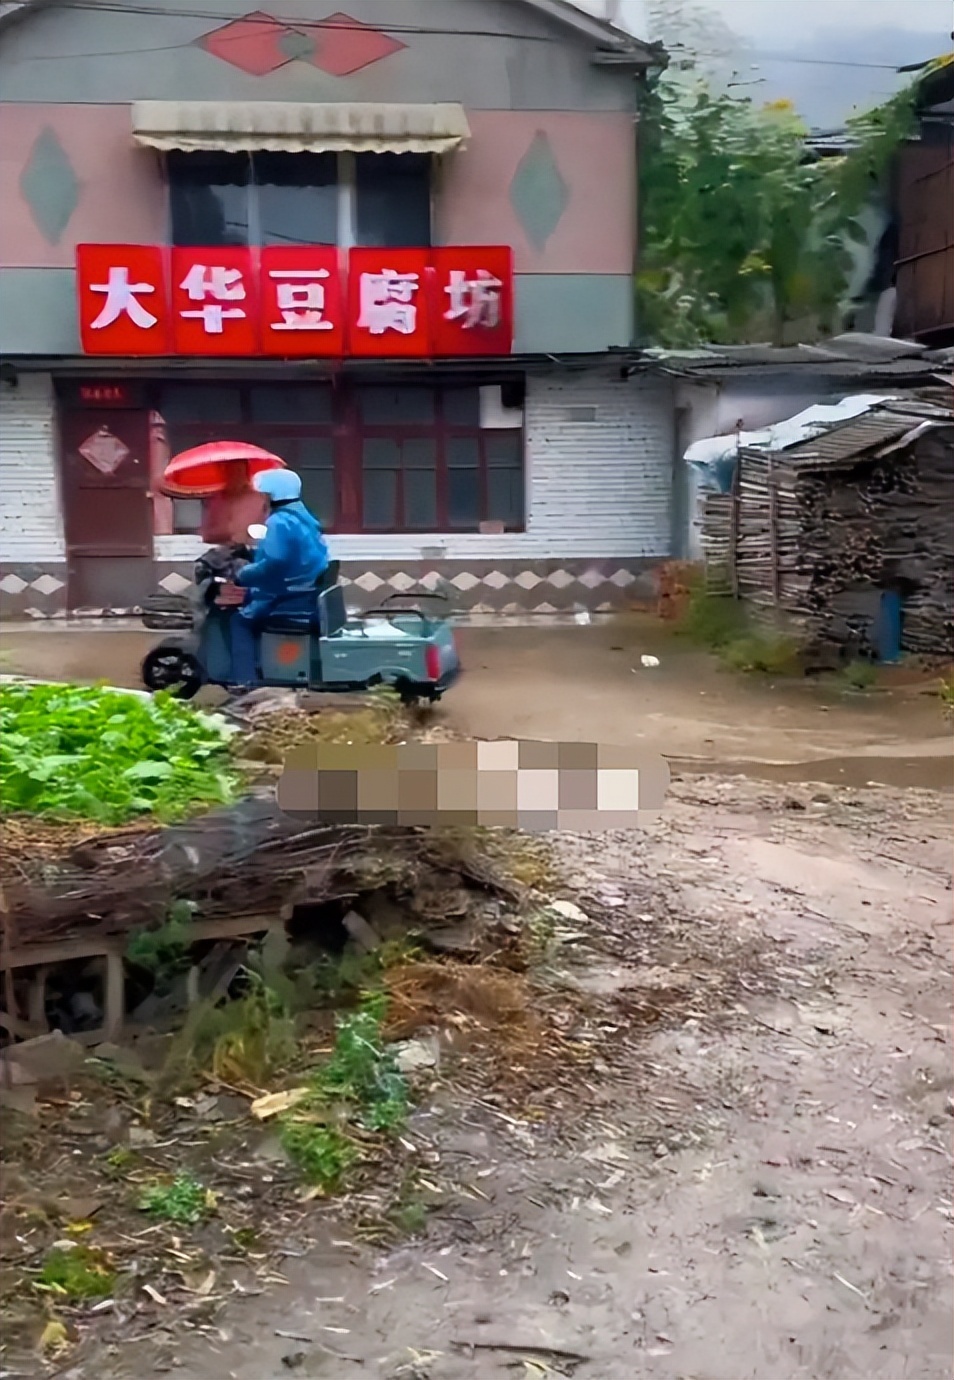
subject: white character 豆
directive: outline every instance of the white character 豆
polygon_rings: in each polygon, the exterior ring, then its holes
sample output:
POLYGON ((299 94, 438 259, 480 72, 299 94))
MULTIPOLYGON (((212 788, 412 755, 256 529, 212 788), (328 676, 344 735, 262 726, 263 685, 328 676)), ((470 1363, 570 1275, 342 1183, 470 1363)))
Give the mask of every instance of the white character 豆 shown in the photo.
POLYGON ((269 275, 276 283, 276 299, 283 320, 271 326, 277 331, 332 330, 334 323, 324 318, 325 302, 324 280, 330 276, 327 269, 311 270, 270 270, 269 275))

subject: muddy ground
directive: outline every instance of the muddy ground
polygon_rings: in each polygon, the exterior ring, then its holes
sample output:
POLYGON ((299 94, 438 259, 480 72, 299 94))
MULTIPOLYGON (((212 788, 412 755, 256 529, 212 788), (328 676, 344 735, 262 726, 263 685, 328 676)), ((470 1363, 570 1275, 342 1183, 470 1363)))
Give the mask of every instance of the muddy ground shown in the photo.
MULTIPOLYGON (((450 1051, 420 1080, 406 1138, 434 1191, 426 1196, 427 1228, 388 1248, 368 1245, 347 1212, 320 1202, 302 1203, 285 1225, 281 1262, 251 1291, 247 1270, 222 1254, 208 1310, 186 1312, 141 1296, 129 1321, 59 1367, 72 1380, 125 1380, 173 1372, 204 1380, 274 1380, 287 1375, 384 1380, 471 1380, 575 1374, 582 1380, 832 1380, 875 1375, 884 1380, 945 1380, 952 1373, 952 1266, 951 737, 937 701, 918 684, 859 698, 836 686, 767 685, 717 671, 706 658, 642 628, 463 633, 467 676, 441 711, 461 733, 649 742, 678 761, 670 799, 659 819, 633 835, 553 839, 565 896, 583 912, 558 931, 538 983, 539 1000, 585 1005, 592 1053, 575 1067, 556 1059, 531 1094, 502 1096, 450 1051), (641 650, 660 656, 659 668, 642 668, 641 650)), ((133 681, 145 638, 105 632, 81 651, 67 634, 5 637, 9 670, 133 681)), ((265 1182, 283 1170, 266 1162, 251 1171, 265 1182)), ((44 1374, 19 1362, 12 1374, 44 1374)))
POLYGON ((556 839, 568 896, 584 911, 557 939, 543 982, 594 999, 599 1053, 582 1078, 544 1080, 529 1106, 499 1101, 452 1056, 422 1082, 407 1134, 437 1192, 424 1234, 386 1250, 365 1246, 331 1205, 306 1204, 286 1227, 285 1259, 268 1283, 244 1298, 248 1274, 225 1258, 217 1266, 216 1307, 188 1332, 170 1307, 168 1331, 149 1299, 128 1337, 65 1366, 71 1380, 124 1380, 173 1371, 201 1380, 274 1380, 287 1375, 454 1380, 575 1373, 583 1380, 764 1380, 830 1380, 876 1375, 888 1380, 945 1380, 951 1373, 952 1076, 950 803, 932 792, 787 787, 700 775, 676 781, 667 811, 638 835, 556 839))
MULTIPOLYGON (((839 677, 825 679, 748 677, 729 671, 651 616, 632 614, 598 626, 461 628, 457 631, 465 674, 434 714, 467 737, 519 737, 650 745, 687 769, 737 772, 770 780, 803 780, 862 786, 869 782, 954 790, 954 737, 936 694, 940 672, 888 668, 876 690, 857 694, 839 677), (640 659, 646 654, 656 657, 660 665, 646 669, 640 659)), ((158 636, 136 628, 66 630, 50 627, 4 629, 0 638, 4 671, 80 680, 106 679, 116 684, 137 686, 139 662, 158 636)))

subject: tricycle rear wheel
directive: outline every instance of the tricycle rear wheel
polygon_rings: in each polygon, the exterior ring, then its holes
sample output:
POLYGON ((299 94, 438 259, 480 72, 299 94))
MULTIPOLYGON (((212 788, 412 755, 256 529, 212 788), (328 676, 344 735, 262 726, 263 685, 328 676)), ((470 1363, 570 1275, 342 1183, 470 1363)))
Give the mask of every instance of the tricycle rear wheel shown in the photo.
POLYGON ((194 655, 183 648, 166 646, 159 646, 150 651, 144 659, 141 668, 143 682, 147 689, 154 693, 161 691, 169 692, 176 698, 184 700, 192 699, 201 687, 204 679, 201 666, 194 655))
POLYGON ((406 681, 396 683, 395 688, 404 707, 412 707, 422 703, 430 706, 439 701, 443 692, 436 690, 431 686, 419 685, 406 681))

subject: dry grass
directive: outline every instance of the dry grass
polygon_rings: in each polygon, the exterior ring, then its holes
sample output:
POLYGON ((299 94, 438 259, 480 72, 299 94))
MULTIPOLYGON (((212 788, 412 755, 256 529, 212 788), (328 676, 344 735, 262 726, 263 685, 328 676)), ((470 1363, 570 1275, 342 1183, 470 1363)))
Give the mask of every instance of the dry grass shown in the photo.
POLYGON ((541 993, 524 974, 498 969, 486 964, 471 965, 449 960, 408 964, 389 973, 384 981, 389 1000, 386 1033, 389 1039, 407 1039, 423 1029, 437 1030, 447 1035, 449 1047, 460 1056, 454 1078, 473 1081, 502 1095, 519 1097, 538 1084, 543 1067, 565 1060, 564 1042, 541 993))
POLYGON ((532 1012, 532 999, 525 976, 486 965, 474 965, 449 960, 415 962, 391 970, 386 974, 385 985, 389 998, 387 1032, 390 1038, 405 1039, 424 1027, 459 1024, 462 1020, 497 1030, 540 1024, 532 1012))
POLYGON ((30 815, 11 815, 0 818, 0 888, 14 888, 22 883, 27 874, 35 875, 44 862, 56 863, 80 845, 94 839, 113 838, 118 841, 153 832, 158 826, 154 817, 145 817, 133 824, 109 828, 87 820, 53 821, 30 815))
POLYGON ((310 712, 303 709, 278 710, 257 716, 249 731, 235 739, 234 752, 242 760, 281 764, 289 749, 304 742, 319 742, 331 744, 372 745, 400 742, 409 736, 409 718, 396 698, 382 695, 379 699, 340 709, 320 709, 310 712))

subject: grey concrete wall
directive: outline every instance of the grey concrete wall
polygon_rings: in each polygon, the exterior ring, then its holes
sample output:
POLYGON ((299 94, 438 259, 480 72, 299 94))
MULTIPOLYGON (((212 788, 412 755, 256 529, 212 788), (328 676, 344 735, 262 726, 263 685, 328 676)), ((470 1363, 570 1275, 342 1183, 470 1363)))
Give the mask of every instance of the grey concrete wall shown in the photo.
MULTIPOLYGON (((269 74, 253 75, 205 51, 196 42, 204 35, 257 9, 252 0, 209 0, 190 14, 175 0, 159 0, 143 14, 52 6, 14 24, 0 39, 0 98, 7 102, 124 103, 142 99, 317 101, 457 101, 472 109, 616 111, 632 109, 635 89, 631 74, 612 68, 594 68, 589 60, 593 44, 514 0, 365 0, 342 0, 342 11, 354 19, 392 33, 406 47, 347 76, 331 76, 307 60, 293 59, 269 74)), ((337 11, 338 5, 316 6, 309 0, 286 0, 263 11, 312 24, 337 11)))

